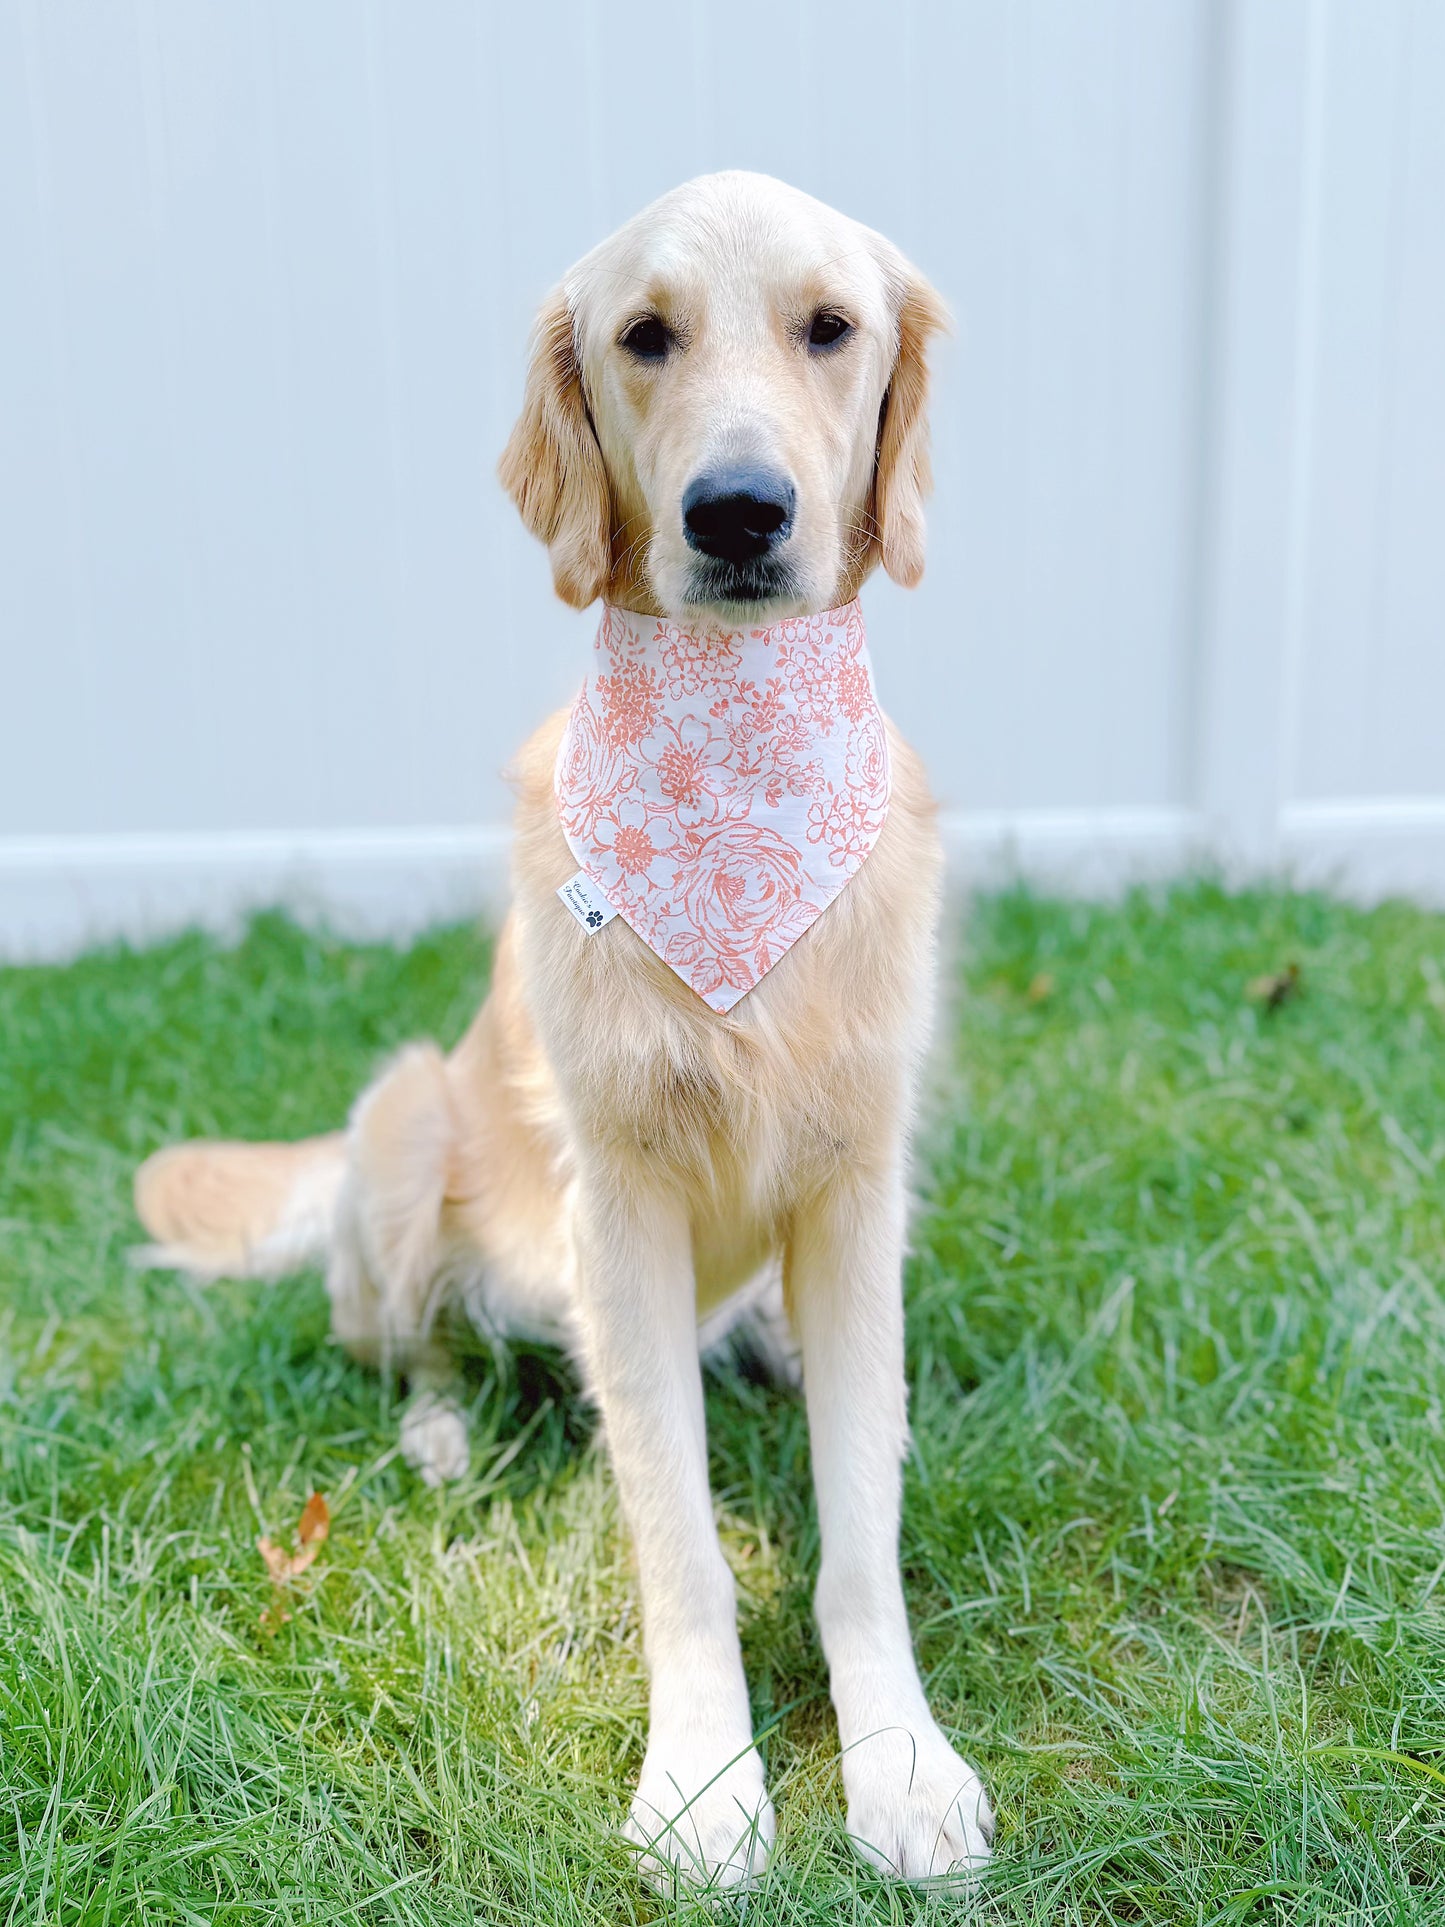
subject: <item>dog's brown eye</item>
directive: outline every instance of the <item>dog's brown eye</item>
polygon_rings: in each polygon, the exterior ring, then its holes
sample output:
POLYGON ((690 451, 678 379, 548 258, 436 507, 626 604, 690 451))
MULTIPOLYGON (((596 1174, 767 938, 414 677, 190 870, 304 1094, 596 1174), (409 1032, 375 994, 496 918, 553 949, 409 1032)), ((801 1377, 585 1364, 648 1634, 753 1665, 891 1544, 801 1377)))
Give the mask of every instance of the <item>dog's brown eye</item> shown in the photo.
POLYGON ((851 324, 843 317, 831 311, 822 311, 813 318, 807 339, 811 347, 830 347, 835 345, 851 332, 851 324))
POLYGON ((670 338, 667 328, 659 318, 651 316, 634 321, 621 336, 621 345, 637 358, 644 360, 658 360, 664 357, 668 349, 670 338))

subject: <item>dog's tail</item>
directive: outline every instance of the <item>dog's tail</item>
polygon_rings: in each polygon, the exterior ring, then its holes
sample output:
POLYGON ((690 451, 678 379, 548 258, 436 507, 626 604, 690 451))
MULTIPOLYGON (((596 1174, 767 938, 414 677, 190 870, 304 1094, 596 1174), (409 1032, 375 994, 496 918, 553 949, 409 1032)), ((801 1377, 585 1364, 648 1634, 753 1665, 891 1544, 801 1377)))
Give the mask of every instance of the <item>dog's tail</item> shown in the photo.
POLYGON ((243 1276, 276 1279, 325 1259, 332 1239, 346 1167, 346 1136, 340 1132, 294 1143, 190 1142, 159 1151, 143 1164, 134 1178, 137 1213, 154 1243, 135 1253, 138 1262, 151 1267, 181 1269, 202 1277, 243 1276))

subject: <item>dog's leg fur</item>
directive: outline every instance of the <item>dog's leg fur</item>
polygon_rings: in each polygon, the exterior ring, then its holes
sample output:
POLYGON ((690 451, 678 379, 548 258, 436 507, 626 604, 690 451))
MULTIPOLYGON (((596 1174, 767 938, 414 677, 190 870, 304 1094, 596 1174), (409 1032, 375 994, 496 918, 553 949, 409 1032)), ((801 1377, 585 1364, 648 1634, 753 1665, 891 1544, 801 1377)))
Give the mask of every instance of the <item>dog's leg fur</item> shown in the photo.
POLYGON ((463 1477, 469 1462, 465 1416, 457 1399, 457 1374, 437 1326, 448 1283, 444 1261, 443 1214, 458 1136, 445 1058, 434 1044, 415 1044, 404 1050, 355 1105, 347 1141, 347 1169, 326 1269, 334 1335, 357 1357, 405 1374, 413 1396, 401 1420, 401 1452, 429 1485, 463 1477))
POLYGON ((643 1868, 655 1882, 671 1885, 675 1869, 688 1878, 733 1886, 762 1870, 775 1826, 759 1756, 752 1743, 750 1712, 736 1625, 734 1585, 717 1537, 710 1497, 688 1217, 680 1195, 599 1154, 581 1173, 577 1210, 582 1328, 587 1361, 602 1407, 620 1492, 636 1547, 650 1682, 650 1736, 626 1832, 644 1849, 643 1868))
POLYGON ((413 1394, 400 1428, 403 1454, 430 1485, 461 1477, 468 1466, 465 1420, 455 1396, 455 1371, 435 1326, 446 1281, 441 1263, 443 1203, 456 1139, 444 1058, 432 1045, 416 1045, 403 1052, 357 1102, 348 1131, 291 1144, 204 1142, 175 1146, 147 1160, 135 1179, 137 1211, 157 1242, 136 1255, 142 1263, 208 1276, 282 1277, 312 1264, 324 1265, 334 1336, 358 1361, 403 1373, 413 1394))
POLYGON ((901 1464, 907 1441, 901 1276, 906 1204, 903 1174, 897 1161, 840 1175, 796 1217, 787 1278, 801 1344, 822 1546, 816 1608, 839 1726, 850 1833, 863 1856, 882 1868, 913 1880, 984 1864, 992 1820, 981 1781, 948 1743, 928 1708, 914 1660, 898 1564, 901 1464))

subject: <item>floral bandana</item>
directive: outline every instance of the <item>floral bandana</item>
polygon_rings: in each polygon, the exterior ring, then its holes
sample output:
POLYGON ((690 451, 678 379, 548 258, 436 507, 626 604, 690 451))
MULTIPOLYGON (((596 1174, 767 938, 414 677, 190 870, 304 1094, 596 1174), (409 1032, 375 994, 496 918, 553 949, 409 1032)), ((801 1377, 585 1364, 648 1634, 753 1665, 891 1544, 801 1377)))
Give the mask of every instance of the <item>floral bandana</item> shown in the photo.
MULTIPOLYGON (((819 917, 870 854, 886 819, 891 784, 885 725, 874 694, 862 613, 856 600, 844 607, 758 629, 686 631, 665 620, 604 605, 587 682, 573 705, 557 761, 555 785, 563 832, 591 887, 715 1012, 728 1012, 819 917)), ((605 914, 579 909, 561 892, 584 924, 599 925, 605 914)))

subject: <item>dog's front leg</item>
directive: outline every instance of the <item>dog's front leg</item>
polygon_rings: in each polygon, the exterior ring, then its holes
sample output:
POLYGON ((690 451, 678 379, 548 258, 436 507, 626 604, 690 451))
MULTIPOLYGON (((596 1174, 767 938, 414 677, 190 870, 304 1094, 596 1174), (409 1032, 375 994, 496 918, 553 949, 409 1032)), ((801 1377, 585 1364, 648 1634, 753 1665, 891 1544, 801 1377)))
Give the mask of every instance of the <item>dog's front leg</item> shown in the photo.
POLYGON ((762 1870, 775 1826, 754 1744, 736 1624, 734 1586, 717 1538, 709 1489, 690 1235, 681 1202, 659 1189, 638 1186, 635 1171, 598 1167, 583 1175, 577 1217, 584 1342, 639 1566, 645 1648, 650 1672, 650 1737, 626 1833, 644 1849, 643 1868, 655 1884, 669 1886, 676 1877, 733 1886, 762 1870))
POLYGON ((840 1175, 797 1217, 790 1249, 790 1284, 801 1345, 822 1547, 816 1606, 839 1726, 849 1831, 860 1852, 876 1865, 911 1879, 976 1869, 987 1859, 993 1822, 980 1779, 950 1746, 928 1709, 914 1660, 898 1563, 901 1466, 907 1435, 901 1276, 906 1197, 900 1168, 840 1175))

